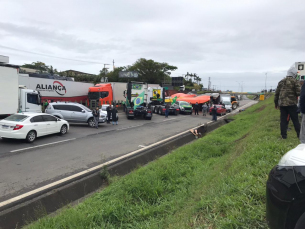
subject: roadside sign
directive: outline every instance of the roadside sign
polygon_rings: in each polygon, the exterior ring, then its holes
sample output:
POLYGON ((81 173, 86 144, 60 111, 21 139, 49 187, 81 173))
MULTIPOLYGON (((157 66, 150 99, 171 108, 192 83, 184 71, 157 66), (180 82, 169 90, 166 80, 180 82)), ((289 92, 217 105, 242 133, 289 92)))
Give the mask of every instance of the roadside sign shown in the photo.
POLYGON ((265 97, 264 95, 260 95, 260 101, 263 101, 265 97))
POLYGON ((138 72, 134 71, 120 71, 119 73, 119 77, 122 78, 138 78, 138 72))

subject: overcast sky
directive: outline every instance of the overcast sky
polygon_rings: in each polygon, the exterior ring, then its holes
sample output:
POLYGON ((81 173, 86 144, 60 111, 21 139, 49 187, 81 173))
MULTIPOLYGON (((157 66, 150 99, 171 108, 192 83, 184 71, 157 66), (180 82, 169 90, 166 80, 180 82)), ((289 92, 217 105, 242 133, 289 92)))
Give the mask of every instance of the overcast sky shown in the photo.
POLYGON ((41 61, 56 68, 61 71, 71 69, 94 74, 98 74, 105 63, 112 71, 112 61, 115 60, 115 66, 124 66, 133 64, 139 58, 152 59, 159 62, 164 62, 179 67, 171 76, 180 76, 187 73, 195 73, 201 77, 205 88, 208 84, 208 77, 211 77, 211 83, 215 88, 223 90, 240 90, 243 85, 243 91, 259 91, 265 88, 265 80, 268 89, 276 87, 278 81, 282 79, 291 65, 298 61, 305 61, 305 5, 303 0, 252 0, 200 0, 196 1, 186 0, 155 0, 151 1, 133 0, 117 0, 113 1, 95 0, 51 0, 47 1, 35 0, 0 0, 1 7, 0 24, 0 55, 10 56, 10 64, 21 64, 41 61), (67 59, 81 60, 82 62, 67 59), (54 58, 50 56, 63 58, 54 58))

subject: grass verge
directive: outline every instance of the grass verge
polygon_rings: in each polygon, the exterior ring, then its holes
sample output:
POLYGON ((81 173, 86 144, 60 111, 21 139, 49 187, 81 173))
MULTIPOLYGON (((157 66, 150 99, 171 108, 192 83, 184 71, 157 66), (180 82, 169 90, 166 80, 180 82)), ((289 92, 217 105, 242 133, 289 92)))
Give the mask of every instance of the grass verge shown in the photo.
POLYGON ((53 217, 46 217, 28 226, 30 228, 176 228, 267 228, 265 220, 265 184, 270 169, 278 162, 282 155, 299 143, 294 130, 289 131, 287 140, 280 139, 279 128, 279 111, 274 109, 272 96, 270 99, 261 102, 234 117, 234 121, 212 132, 191 144, 186 145, 144 167, 138 169, 125 177, 117 178, 104 190, 95 194, 75 207, 66 208, 53 217))

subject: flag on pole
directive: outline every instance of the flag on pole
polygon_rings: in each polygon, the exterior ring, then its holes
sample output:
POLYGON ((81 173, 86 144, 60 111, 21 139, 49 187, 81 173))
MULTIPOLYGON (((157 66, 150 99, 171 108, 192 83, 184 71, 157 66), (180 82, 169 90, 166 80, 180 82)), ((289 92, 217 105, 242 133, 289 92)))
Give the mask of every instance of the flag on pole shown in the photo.
POLYGON ((144 102, 144 94, 145 96, 144 90, 140 95, 133 100, 134 106, 134 110, 140 105, 144 102))
POLYGON ((176 95, 173 99, 171 104, 173 105, 176 101, 177 100, 177 96, 176 95))

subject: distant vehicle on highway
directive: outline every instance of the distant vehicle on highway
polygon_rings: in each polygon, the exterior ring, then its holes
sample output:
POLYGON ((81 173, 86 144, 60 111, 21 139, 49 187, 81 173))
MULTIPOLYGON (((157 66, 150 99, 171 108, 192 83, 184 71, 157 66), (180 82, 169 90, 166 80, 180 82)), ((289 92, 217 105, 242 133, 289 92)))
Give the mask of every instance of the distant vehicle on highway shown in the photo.
MULTIPOLYGON (((108 104, 103 104, 101 107, 100 112, 104 114, 106 117, 107 122, 108 120, 107 111, 107 107, 111 106, 108 104)), ((108 121, 112 121, 112 111, 110 115, 110 120, 108 121)), ((116 113, 117 121, 119 120, 118 113, 116 113)))
POLYGON ((192 105, 190 103, 183 101, 177 101, 176 104, 177 105, 179 106, 179 112, 181 113, 188 114, 192 114, 192 105))
MULTIPOLYGON (((66 120, 70 122, 77 123, 87 123, 91 127, 95 127, 95 124, 92 112, 90 109, 83 105, 78 103, 52 102, 54 103, 49 103, 49 104, 45 111, 46 113, 51 114, 58 118, 66 120)), ((104 113, 100 112, 99 124, 100 123, 104 123, 106 120, 106 116, 104 113)))
POLYGON ((266 187, 266 217, 270 229, 279 229, 283 228, 292 229, 301 229, 305 228, 305 144, 300 144, 295 148, 286 153, 275 167, 270 171, 266 187))
POLYGON ((34 142, 36 138, 42 136, 57 133, 63 135, 67 133, 69 129, 69 123, 66 121, 53 116, 48 114, 38 113, 17 113, 19 114, 14 114, 0 121, 0 137, 4 138, 21 139, 25 139, 28 143, 34 142))
POLYGON ((221 115, 226 115, 226 111, 227 113, 225 106, 224 105, 213 105, 209 110, 210 115, 212 115, 212 110, 214 107, 215 106, 216 106, 217 110, 217 115, 223 116, 221 115))

